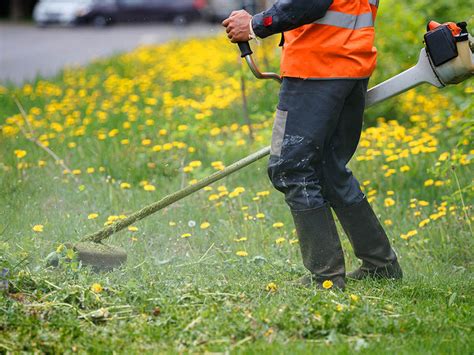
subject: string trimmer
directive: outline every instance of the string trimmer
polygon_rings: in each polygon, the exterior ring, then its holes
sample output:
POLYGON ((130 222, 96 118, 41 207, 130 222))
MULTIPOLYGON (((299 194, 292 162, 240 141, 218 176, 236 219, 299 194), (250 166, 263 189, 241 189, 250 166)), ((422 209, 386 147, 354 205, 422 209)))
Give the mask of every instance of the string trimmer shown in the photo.
MULTIPOLYGON (((456 24, 450 23, 441 25, 434 22, 430 22, 424 38, 425 47, 421 49, 418 62, 415 66, 368 90, 366 107, 369 107, 395 96, 423 83, 428 83, 436 87, 441 88, 447 85, 459 83, 474 75, 473 41, 467 30, 466 22, 456 24)), ((270 147, 266 147, 203 179, 196 183, 167 196, 156 202, 145 207, 126 218, 85 237, 79 242, 71 246, 82 264, 91 266, 97 269, 111 269, 125 263, 127 255, 124 249, 101 243, 108 237, 170 205, 225 177, 270 154, 270 147)), ((241 52, 252 72, 258 79, 272 79, 281 82, 281 77, 274 73, 261 73, 252 57, 253 53, 248 42, 238 43, 241 52)))

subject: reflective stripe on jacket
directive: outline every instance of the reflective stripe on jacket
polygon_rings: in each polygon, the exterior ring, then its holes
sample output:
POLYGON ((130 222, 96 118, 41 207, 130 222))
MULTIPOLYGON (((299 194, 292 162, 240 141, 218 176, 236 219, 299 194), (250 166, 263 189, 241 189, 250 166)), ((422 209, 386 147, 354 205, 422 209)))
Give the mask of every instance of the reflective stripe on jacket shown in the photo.
POLYGON ((310 24, 305 25, 284 33, 284 43, 281 64, 281 75, 286 77, 307 78, 365 78, 370 76, 375 69, 377 51, 373 45, 375 36, 374 25, 378 4, 378 0, 334 0, 324 16, 310 24))

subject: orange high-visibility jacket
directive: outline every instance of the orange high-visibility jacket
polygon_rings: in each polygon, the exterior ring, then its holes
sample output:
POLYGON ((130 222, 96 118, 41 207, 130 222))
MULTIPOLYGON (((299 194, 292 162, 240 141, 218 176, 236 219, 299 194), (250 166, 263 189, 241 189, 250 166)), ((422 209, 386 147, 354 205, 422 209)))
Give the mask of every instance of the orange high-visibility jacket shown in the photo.
POLYGON ((373 45, 375 35, 374 26, 379 0, 334 0, 323 18, 284 33, 284 41, 281 65, 281 75, 286 77, 307 78, 365 78, 370 76, 375 69, 377 52, 373 45))

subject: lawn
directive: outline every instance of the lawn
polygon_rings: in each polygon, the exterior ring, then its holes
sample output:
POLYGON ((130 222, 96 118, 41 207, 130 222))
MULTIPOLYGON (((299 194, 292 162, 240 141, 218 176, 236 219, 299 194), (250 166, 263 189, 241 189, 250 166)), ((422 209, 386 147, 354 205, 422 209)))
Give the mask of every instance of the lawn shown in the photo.
MULTIPOLYGON (((20 87, 0 86, 0 331, 0 352, 116 352, 129 353, 148 352, 337 353, 472 353, 474 347, 472 321, 474 303, 472 209, 473 196, 473 80, 441 90, 424 86, 367 111, 366 123, 357 154, 351 165, 390 236, 406 275, 402 282, 380 281, 349 282, 345 293, 296 287, 292 281, 305 273, 291 217, 281 194, 272 189, 266 174, 266 158, 109 238, 107 243, 124 247, 128 253, 127 265, 111 272, 98 273, 77 263, 72 252, 63 246, 118 220, 172 192, 190 184, 269 144, 278 88, 274 82, 256 81, 240 62, 237 50, 221 36, 142 48, 80 68, 69 68, 53 79, 39 79, 20 87), (241 77, 245 80, 249 119, 242 111, 241 77), (47 267, 47 259, 52 251, 61 256, 58 268, 47 267), (42 148, 46 147, 61 159, 57 162, 42 148), (15 100, 25 109, 26 117, 22 116, 15 100)), ((421 44, 424 20, 409 18, 407 28, 394 31, 394 21, 402 22, 402 2, 387 1, 381 8, 379 48, 381 59, 372 83, 378 82, 414 63, 421 44)), ((257 48, 257 61, 277 71, 278 50, 272 41, 257 48)), ((340 230, 348 269, 358 266, 347 238, 340 230)), ((436 10, 444 14, 468 14, 467 4, 455 9, 441 0, 436 10)), ((420 12, 421 0, 407 14, 420 12)))

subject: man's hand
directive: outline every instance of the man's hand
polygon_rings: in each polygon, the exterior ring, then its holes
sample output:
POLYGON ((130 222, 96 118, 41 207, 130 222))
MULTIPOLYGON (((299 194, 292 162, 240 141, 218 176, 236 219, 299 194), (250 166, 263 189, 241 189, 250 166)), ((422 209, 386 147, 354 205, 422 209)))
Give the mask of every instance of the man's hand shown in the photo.
POLYGON ((239 42, 245 42, 250 40, 250 22, 252 17, 249 13, 244 10, 237 11, 233 11, 228 18, 223 21, 222 24, 226 29, 227 34, 229 39, 234 43, 239 42))

